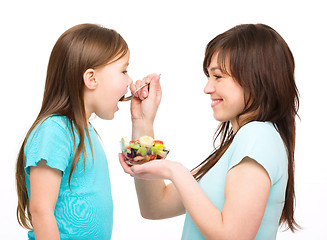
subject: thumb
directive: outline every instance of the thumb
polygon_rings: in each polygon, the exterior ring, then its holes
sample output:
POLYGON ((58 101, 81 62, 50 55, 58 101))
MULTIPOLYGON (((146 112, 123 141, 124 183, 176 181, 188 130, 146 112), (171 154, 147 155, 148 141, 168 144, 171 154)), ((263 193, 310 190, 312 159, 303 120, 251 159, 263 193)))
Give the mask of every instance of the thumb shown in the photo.
POLYGON ((142 173, 142 166, 140 165, 134 165, 130 167, 132 168, 131 169, 134 174, 138 174, 142 173))
POLYGON ((151 83, 150 82, 149 93, 149 97, 161 97, 162 93, 162 90, 160 82, 160 77, 161 76, 157 75, 153 77, 151 83))

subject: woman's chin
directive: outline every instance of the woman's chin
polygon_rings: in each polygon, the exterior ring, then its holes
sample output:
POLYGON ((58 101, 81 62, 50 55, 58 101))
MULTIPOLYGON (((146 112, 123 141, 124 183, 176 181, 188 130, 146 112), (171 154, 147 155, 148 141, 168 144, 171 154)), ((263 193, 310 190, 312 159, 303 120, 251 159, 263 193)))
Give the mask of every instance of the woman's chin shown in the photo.
POLYGON ((219 114, 219 115, 214 113, 213 115, 215 120, 220 122, 224 122, 228 121, 228 118, 227 120, 225 116, 225 118, 219 114))

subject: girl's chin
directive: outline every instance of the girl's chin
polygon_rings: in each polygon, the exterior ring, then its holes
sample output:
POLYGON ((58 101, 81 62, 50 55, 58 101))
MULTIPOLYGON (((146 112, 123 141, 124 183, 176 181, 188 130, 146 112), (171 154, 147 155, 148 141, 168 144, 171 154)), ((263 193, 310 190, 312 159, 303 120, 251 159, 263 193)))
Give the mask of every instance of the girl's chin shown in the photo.
POLYGON ((110 120, 114 119, 114 116, 116 111, 115 111, 111 113, 101 114, 97 114, 98 117, 104 120, 110 120))
POLYGON ((111 120, 114 119, 114 116, 117 111, 119 111, 119 107, 117 105, 115 109, 112 109, 112 111, 108 112, 107 113, 104 117, 103 119, 107 120, 111 120))

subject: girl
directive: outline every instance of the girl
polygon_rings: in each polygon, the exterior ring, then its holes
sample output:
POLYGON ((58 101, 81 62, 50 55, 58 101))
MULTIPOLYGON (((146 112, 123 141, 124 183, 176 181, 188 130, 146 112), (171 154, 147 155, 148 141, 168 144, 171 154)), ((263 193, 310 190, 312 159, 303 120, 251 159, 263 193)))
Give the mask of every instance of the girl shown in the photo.
POLYGON ((36 120, 28 132, 20 150, 17 162, 16 178, 18 197, 17 217, 20 225, 31 230, 28 234, 29 239, 110 239, 112 231, 113 209, 109 175, 106 157, 96 132, 88 120, 93 112, 103 119, 113 119, 119 99, 125 94, 132 81, 126 72, 129 60, 129 50, 125 41, 116 31, 92 24, 82 24, 67 30, 57 41, 52 51, 48 66, 43 102, 40 112, 36 120))
MULTIPOLYGON (((298 93, 294 78, 294 62, 292 54, 286 43, 276 31, 265 25, 260 24, 254 25, 250 24, 237 26, 215 37, 207 46, 202 70, 209 79, 203 91, 211 97, 211 105, 215 119, 220 122, 215 139, 220 135, 221 143, 207 158, 190 172, 180 163, 167 160, 152 161, 143 165, 128 167, 124 161, 123 155, 120 153, 120 161, 125 171, 134 177, 142 216, 149 219, 159 219, 168 218, 186 213, 182 239, 275 239, 279 225, 285 223, 293 232, 298 226, 294 219, 294 166, 295 120, 298 109, 298 93), (166 186, 163 179, 169 179, 172 183, 166 186)), ((153 135, 152 119, 159 105, 153 104, 152 109, 140 115, 137 109, 132 109, 132 113, 135 117, 133 121, 133 138, 136 139, 143 135, 153 135), (145 123, 149 124, 145 129, 145 123)), ((141 105, 147 103, 147 99, 139 102, 141 105)), ((143 83, 137 82, 137 86, 143 83)))

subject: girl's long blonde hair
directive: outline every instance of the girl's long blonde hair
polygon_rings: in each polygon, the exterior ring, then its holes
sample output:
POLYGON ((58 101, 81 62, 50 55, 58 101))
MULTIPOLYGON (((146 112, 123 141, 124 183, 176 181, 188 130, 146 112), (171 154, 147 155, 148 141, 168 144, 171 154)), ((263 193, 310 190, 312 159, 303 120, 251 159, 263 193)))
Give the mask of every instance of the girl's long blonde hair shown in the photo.
MULTIPOLYGON (((288 180, 286 190, 285 202, 280 221, 281 224, 285 223, 293 232, 298 226, 294 218, 294 204, 295 200, 294 183, 294 160, 295 138, 295 118, 297 115, 299 104, 298 90, 295 83, 294 74, 295 65, 293 56, 287 44, 284 40, 275 30, 268 26, 263 24, 244 24, 235 27, 217 36, 208 43, 203 64, 204 73, 209 77, 208 68, 211 62, 213 55, 218 52, 218 65, 223 72, 233 77, 244 89, 245 95, 244 97, 246 105, 244 110, 238 117, 246 115, 246 118, 239 122, 240 127, 252 121, 269 121, 275 124, 280 135, 283 140, 288 152, 288 180)), ((220 159, 231 144, 236 133, 233 133, 229 122, 222 122, 218 128, 215 137, 215 142, 220 135, 221 141, 220 146, 214 150, 211 155, 195 168, 196 170, 194 175, 195 179, 200 180, 220 159)))
POLYGON ((83 75, 86 70, 90 68, 96 69, 103 66, 114 59, 118 60, 128 52, 128 46, 124 39, 114 30, 108 29, 98 25, 92 24, 82 24, 73 27, 64 32, 57 41, 51 53, 48 66, 44 94, 41 109, 35 121, 29 130, 20 149, 17 160, 16 171, 16 180, 18 199, 17 214, 17 218, 20 225, 28 229, 32 229, 32 221, 29 209, 29 202, 26 184, 25 159, 24 148, 27 140, 33 129, 48 117, 52 115, 66 116, 69 120, 72 133, 76 130, 80 141, 77 147, 74 151, 69 179, 69 186, 74 169, 81 154, 85 154, 84 136, 85 132, 90 140, 87 124, 84 102, 83 88, 84 86, 83 75))

